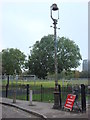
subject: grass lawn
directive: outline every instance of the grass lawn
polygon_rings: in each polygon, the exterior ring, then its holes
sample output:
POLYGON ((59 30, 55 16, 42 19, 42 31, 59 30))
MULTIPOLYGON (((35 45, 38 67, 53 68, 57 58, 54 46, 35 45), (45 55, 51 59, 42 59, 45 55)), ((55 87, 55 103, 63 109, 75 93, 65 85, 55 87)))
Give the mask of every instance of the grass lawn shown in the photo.
MULTIPOLYGON (((17 83, 14 79, 13 81, 10 80, 9 84, 12 85, 10 84, 16 85, 14 84, 23 85, 29 84, 31 86, 38 86, 42 85, 47 88, 50 88, 55 86, 55 81, 54 80, 50 81, 46 80, 40 80, 32 81, 28 81, 18 80, 17 83)), ((69 84, 73 85, 78 84, 78 85, 83 84, 88 85, 88 80, 70 80, 72 81, 66 80, 68 81, 64 80, 65 81, 61 80, 58 80, 58 84, 62 85, 61 86, 65 85, 63 86, 67 86, 67 84, 69 84)), ((2 85, 6 85, 7 83, 7 81, 6 80, 2 80, 2 85)))

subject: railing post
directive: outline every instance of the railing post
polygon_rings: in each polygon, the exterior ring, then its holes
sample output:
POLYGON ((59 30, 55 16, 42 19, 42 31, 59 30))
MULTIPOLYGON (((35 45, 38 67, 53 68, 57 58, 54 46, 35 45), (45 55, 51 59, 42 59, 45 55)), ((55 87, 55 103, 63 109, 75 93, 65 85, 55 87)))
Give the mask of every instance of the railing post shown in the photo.
POLYGON ((6 86, 6 99, 8 96, 8 83, 6 86))
POLYGON ((27 101, 29 101, 29 84, 27 84, 27 101))
POLYGON ((81 84, 81 102, 82 108, 82 112, 86 112, 86 100, 85 89, 85 85, 83 84, 81 84))
POLYGON ((7 83, 9 86, 9 75, 7 75, 7 83))
POLYGON ((41 103, 42 101, 42 83, 41 85, 41 103))

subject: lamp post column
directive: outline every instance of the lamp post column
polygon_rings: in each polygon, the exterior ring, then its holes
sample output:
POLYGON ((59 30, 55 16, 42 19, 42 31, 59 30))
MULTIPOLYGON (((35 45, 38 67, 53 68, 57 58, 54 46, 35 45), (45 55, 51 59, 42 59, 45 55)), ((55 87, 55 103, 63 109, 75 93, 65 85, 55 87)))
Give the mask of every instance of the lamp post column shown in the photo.
POLYGON ((57 37, 56 32, 57 26, 56 28, 57 21, 58 20, 54 19, 54 24, 53 22, 54 26, 54 40, 55 46, 54 44, 55 48, 55 84, 54 97, 54 103, 53 108, 55 109, 59 109, 60 108, 59 101, 59 95, 58 82, 58 72, 57 59, 57 37))
POLYGON ((57 41, 56 28, 57 20, 54 20, 54 24, 53 22, 54 26, 54 40, 55 46, 54 44, 55 48, 55 91, 58 91, 58 81, 57 76, 58 72, 57 63, 57 41))
POLYGON ((54 40, 55 46, 54 44, 55 48, 55 84, 54 97, 54 103, 53 108, 55 109, 59 109, 60 107, 59 99, 59 95, 58 82, 57 74, 58 74, 57 60, 57 42, 56 29, 57 29, 56 25, 59 18, 59 7, 58 9, 57 4, 53 3, 55 4, 52 4, 51 8, 50 6, 51 12, 51 17, 54 23, 53 22, 54 26, 54 40), (57 16, 58 14, 58 17, 54 17, 53 14, 54 11, 55 13, 58 12, 57 16))

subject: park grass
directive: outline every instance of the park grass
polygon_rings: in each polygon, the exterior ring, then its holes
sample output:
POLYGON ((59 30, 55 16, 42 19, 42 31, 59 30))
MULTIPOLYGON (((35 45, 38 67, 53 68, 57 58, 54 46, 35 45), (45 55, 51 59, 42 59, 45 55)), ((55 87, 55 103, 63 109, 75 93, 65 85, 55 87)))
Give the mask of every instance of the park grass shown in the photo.
MULTIPOLYGON (((42 96, 42 100, 41 98, 41 94, 33 94, 32 101, 45 102, 53 103, 54 101, 53 94, 46 94, 42 96)), ((26 102, 27 99, 25 95, 20 95, 15 97, 17 98, 15 99, 21 100, 25 100, 26 102)), ((13 99, 13 96, 8 96, 8 98, 13 99)))
MULTIPOLYGON (((46 94, 42 94, 42 97, 41 94, 33 94, 32 99, 33 101, 46 102, 53 103, 54 101, 54 94, 52 93, 48 93, 46 94)), ((24 94, 20 95, 18 95, 17 94, 16 99, 22 100, 26 100, 26 95, 24 94)), ((67 94, 63 95, 65 94, 61 94, 62 104, 66 104, 65 103, 67 97, 67 94)), ((90 95, 86 95, 86 101, 89 101, 90 99, 90 95)), ((78 100, 78 102, 81 102, 81 95, 79 95, 78 100)), ((13 99, 13 96, 9 96, 7 97, 13 99)))
MULTIPOLYGON (((29 84, 31 86, 38 86, 42 85, 46 88, 54 88, 55 84, 55 82, 53 79, 52 81, 46 80, 40 80, 32 81, 28 81, 18 80, 16 83, 16 80, 13 80, 13 83, 10 79, 9 85, 17 85, 15 84, 20 85, 24 85, 29 84)), ((76 79, 78 80, 70 80, 72 81, 68 80, 63 80, 65 81, 61 80, 58 80, 58 84, 62 85, 60 86, 62 87, 63 86, 67 86, 68 84, 72 85, 79 84, 77 85, 85 84, 83 85, 88 85, 88 80, 80 80, 76 79)), ((6 85, 7 83, 7 81, 6 80, 2 80, 2 85, 6 85)))
MULTIPOLYGON (((56 86, 55 85, 55 81, 46 81, 42 80, 44 81, 40 80, 42 81, 38 80, 34 82, 35 81, 24 81, 18 80, 17 83, 14 79, 12 83, 10 80, 9 85, 13 85, 11 84, 16 85, 14 84, 21 85, 25 85, 29 84, 31 86, 38 86, 42 85, 47 88, 52 87, 56 86)), ((2 80, 2 85, 6 85, 7 83, 8 82, 4 80, 3 82, 2 80)), ((62 83, 62 81, 59 81, 60 86, 62 83)))

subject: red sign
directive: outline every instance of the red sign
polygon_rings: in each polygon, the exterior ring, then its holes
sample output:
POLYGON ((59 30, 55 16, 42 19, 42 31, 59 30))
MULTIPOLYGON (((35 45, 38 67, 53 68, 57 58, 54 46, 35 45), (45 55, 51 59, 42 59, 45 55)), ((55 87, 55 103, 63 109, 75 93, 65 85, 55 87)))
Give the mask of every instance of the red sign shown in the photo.
POLYGON ((69 94, 67 96, 66 102, 64 106, 64 108, 70 109, 71 112, 76 96, 77 95, 69 94))

